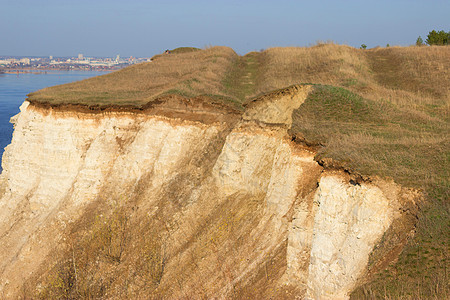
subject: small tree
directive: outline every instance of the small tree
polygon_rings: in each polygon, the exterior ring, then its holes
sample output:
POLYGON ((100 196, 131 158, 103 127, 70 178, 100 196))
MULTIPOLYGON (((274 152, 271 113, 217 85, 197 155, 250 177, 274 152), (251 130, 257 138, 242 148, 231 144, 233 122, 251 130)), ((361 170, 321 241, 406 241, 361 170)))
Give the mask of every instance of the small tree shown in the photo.
POLYGON ((430 31, 427 37, 426 43, 429 45, 448 45, 448 43, 450 32, 446 32, 442 30, 441 31, 437 31, 434 30, 430 31))
POLYGON ((423 40, 421 37, 422 36, 419 36, 416 41, 416 46, 423 46, 424 45, 423 40))
POLYGON ((386 47, 390 47, 390 45, 391 44, 387 43, 386 47))
POLYGON ((360 48, 361 49, 366 49, 367 47, 367 45, 363 44, 362 44, 360 48))

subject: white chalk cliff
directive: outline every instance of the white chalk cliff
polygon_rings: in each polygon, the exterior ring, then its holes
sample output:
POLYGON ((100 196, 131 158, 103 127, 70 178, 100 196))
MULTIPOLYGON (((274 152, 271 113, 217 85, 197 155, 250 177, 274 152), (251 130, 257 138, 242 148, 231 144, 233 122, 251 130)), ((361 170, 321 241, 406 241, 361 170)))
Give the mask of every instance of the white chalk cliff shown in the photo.
POLYGON ((207 297, 227 298, 232 295, 234 286, 249 286, 270 253, 282 253, 284 269, 270 283, 275 286, 293 286, 301 298, 316 299, 345 299, 354 288, 364 280, 371 252, 395 219, 400 218, 406 191, 394 183, 379 179, 352 181, 351 175, 339 170, 324 170, 314 159, 315 153, 291 140, 287 132, 292 122, 292 111, 301 105, 309 92, 309 87, 295 86, 283 93, 265 97, 249 105, 242 116, 216 117, 217 112, 192 108, 186 112, 187 118, 179 114, 138 111, 108 111, 92 112, 40 107, 25 101, 12 121, 15 127, 12 141, 4 153, 0 181, 0 299, 15 299, 20 293, 24 284, 45 266, 51 266, 51 256, 65 241, 65 230, 78 220, 92 201, 102 198, 113 199, 140 197, 139 214, 155 217, 162 200, 180 202, 173 224, 167 234, 169 259, 159 284, 168 287, 182 260, 193 259, 196 267, 191 270, 193 280, 185 279, 179 286, 175 283, 170 292, 173 298, 199 294, 190 294, 201 280, 207 297), (216 226, 223 226, 225 233, 230 224, 241 224, 237 231, 241 236, 227 238, 217 234, 208 234, 208 240, 196 237, 194 228, 199 228, 208 217, 210 221, 221 205, 228 205, 230 218, 216 226), (226 276, 209 267, 216 261, 207 250, 200 251, 200 247, 219 247, 215 253, 223 253, 220 266, 226 276), (246 209, 240 211, 240 203, 246 203, 246 209))

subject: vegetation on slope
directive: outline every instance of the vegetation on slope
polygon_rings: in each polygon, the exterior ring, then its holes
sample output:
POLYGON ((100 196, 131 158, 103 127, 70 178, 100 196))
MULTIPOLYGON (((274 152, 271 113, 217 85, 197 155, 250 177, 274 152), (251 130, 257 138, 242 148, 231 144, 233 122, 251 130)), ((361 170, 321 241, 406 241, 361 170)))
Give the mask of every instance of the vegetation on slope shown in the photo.
POLYGON ((295 112, 291 134, 318 146, 318 160, 325 163, 331 159, 344 167, 363 174, 390 177, 404 186, 419 188, 425 192, 428 201, 421 211, 416 236, 406 247, 398 261, 354 293, 353 297, 410 297, 448 297, 449 233, 449 170, 450 146, 448 133, 450 89, 450 47, 394 47, 363 50, 332 44, 321 44, 308 48, 274 48, 240 57, 229 48, 217 47, 199 51, 159 56, 154 62, 135 66, 103 76, 71 84, 45 89, 28 95, 31 101, 55 103, 80 103, 90 105, 142 105, 165 94, 176 94, 188 97, 210 95, 231 104, 243 104, 257 95, 299 83, 318 84, 306 102, 295 112))
POLYGON ((409 110, 392 103, 365 99, 345 89, 329 86, 317 86, 306 101, 293 115, 293 126, 290 132, 298 139, 303 139, 313 144, 320 145, 316 159, 323 162, 325 166, 330 164, 360 173, 394 178, 400 184, 425 190, 430 201, 423 209, 416 238, 408 246, 401 256, 397 263, 378 275, 374 281, 354 293, 355 298, 360 300, 364 295, 377 297, 392 296, 398 297, 405 296, 414 297, 441 296, 447 294, 448 236, 448 223, 450 219, 448 197, 449 185, 448 162, 450 145, 447 134, 448 126, 446 120, 409 110))
POLYGON ((399 183, 406 186, 423 187, 435 185, 429 180, 438 177, 442 178, 445 171, 445 153, 448 149, 447 122, 442 118, 412 111, 388 101, 375 101, 364 98, 343 88, 321 85, 316 87, 307 100, 293 115, 293 126, 291 130, 292 134, 303 135, 304 139, 310 143, 323 145, 318 152, 318 160, 327 157, 336 161, 345 168, 365 174, 393 177, 399 183), (418 151, 411 151, 412 147, 418 151))
POLYGON ((323 84, 344 87, 364 97, 377 101, 383 99, 413 107, 424 104, 445 104, 450 98, 450 74, 449 67, 450 48, 437 46, 427 47, 400 47, 378 48, 367 50, 356 49, 351 47, 332 44, 320 44, 310 48, 272 48, 262 52, 261 80, 257 89, 259 93, 288 86, 297 83, 306 83, 323 84))
POLYGON ((35 282, 24 288, 24 294, 34 299, 155 299, 214 298, 216 292, 227 284, 233 284, 233 297, 259 299, 271 292, 278 300, 274 286, 286 266, 285 254, 286 242, 279 249, 264 254, 265 263, 255 267, 259 275, 252 279, 258 289, 237 280, 240 275, 239 268, 258 257, 262 252, 255 251, 257 246, 265 243, 270 235, 267 224, 260 225, 265 205, 264 195, 250 196, 245 193, 237 193, 224 197, 217 197, 216 190, 202 190, 201 195, 195 202, 190 202, 194 193, 198 195, 196 189, 207 177, 221 150, 226 138, 225 134, 203 149, 198 149, 189 156, 176 176, 166 182, 158 193, 148 192, 153 180, 152 171, 142 176, 136 188, 121 195, 106 190, 96 199, 91 201, 80 219, 66 229, 66 246, 58 255, 50 255, 52 267, 42 268, 42 274, 35 274, 35 282), (261 225, 257 235, 252 231, 261 225))

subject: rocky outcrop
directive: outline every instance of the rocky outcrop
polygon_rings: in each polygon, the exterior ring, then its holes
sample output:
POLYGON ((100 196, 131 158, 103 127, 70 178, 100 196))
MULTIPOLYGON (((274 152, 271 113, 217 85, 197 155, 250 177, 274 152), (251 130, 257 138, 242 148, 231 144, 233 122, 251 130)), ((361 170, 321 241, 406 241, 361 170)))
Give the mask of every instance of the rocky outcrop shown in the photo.
MULTIPOLYGON (((200 282, 205 296, 228 297, 239 286, 242 291, 254 284, 263 265, 266 279, 274 289, 287 286, 293 287, 296 296, 318 299, 345 298, 359 284, 366 273, 370 253, 394 220, 401 217, 401 198, 405 191, 392 182, 375 179, 355 182, 345 171, 325 170, 315 161, 313 151, 292 141, 287 132, 292 122, 292 111, 301 105, 309 92, 309 87, 294 86, 284 90, 258 98, 248 106, 241 118, 237 112, 221 110, 207 105, 174 99, 142 111, 111 111, 90 112, 23 104, 19 115, 14 118, 15 129, 12 142, 6 149, 3 159, 3 172, 0 178, 0 292, 3 298, 15 298, 27 280, 41 276, 43 267, 52 267, 51 257, 65 241, 65 230, 85 213, 85 209, 94 201, 122 198, 136 199, 136 215, 160 218, 165 201, 178 209, 170 218, 174 220, 166 233, 168 259, 157 290, 166 291, 173 297, 197 296, 200 282), (188 259, 196 266, 182 284, 173 284, 188 259), (273 274, 267 271, 267 257, 283 257, 273 274), (216 264, 222 254, 220 268, 210 267, 216 264)), ((110 298, 119 296, 111 291, 110 298)), ((270 297, 265 290, 260 295, 270 297)))

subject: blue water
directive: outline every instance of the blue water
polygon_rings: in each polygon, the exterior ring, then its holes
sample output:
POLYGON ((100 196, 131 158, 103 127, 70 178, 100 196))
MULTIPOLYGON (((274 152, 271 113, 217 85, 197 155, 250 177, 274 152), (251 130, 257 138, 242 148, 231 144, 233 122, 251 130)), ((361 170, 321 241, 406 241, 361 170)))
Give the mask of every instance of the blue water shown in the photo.
MULTIPOLYGON (((76 81, 99 75, 105 74, 108 72, 90 71, 47 71, 47 73, 31 74, 32 73, 22 74, 0 74, 0 162, 3 155, 4 149, 11 141, 13 129, 13 125, 9 123, 10 118, 19 112, 19 107, 26 98, 26 95, 34 91, 47 87, 76 81)), ((0 163, 0 173, 2 171, 0 163)))

